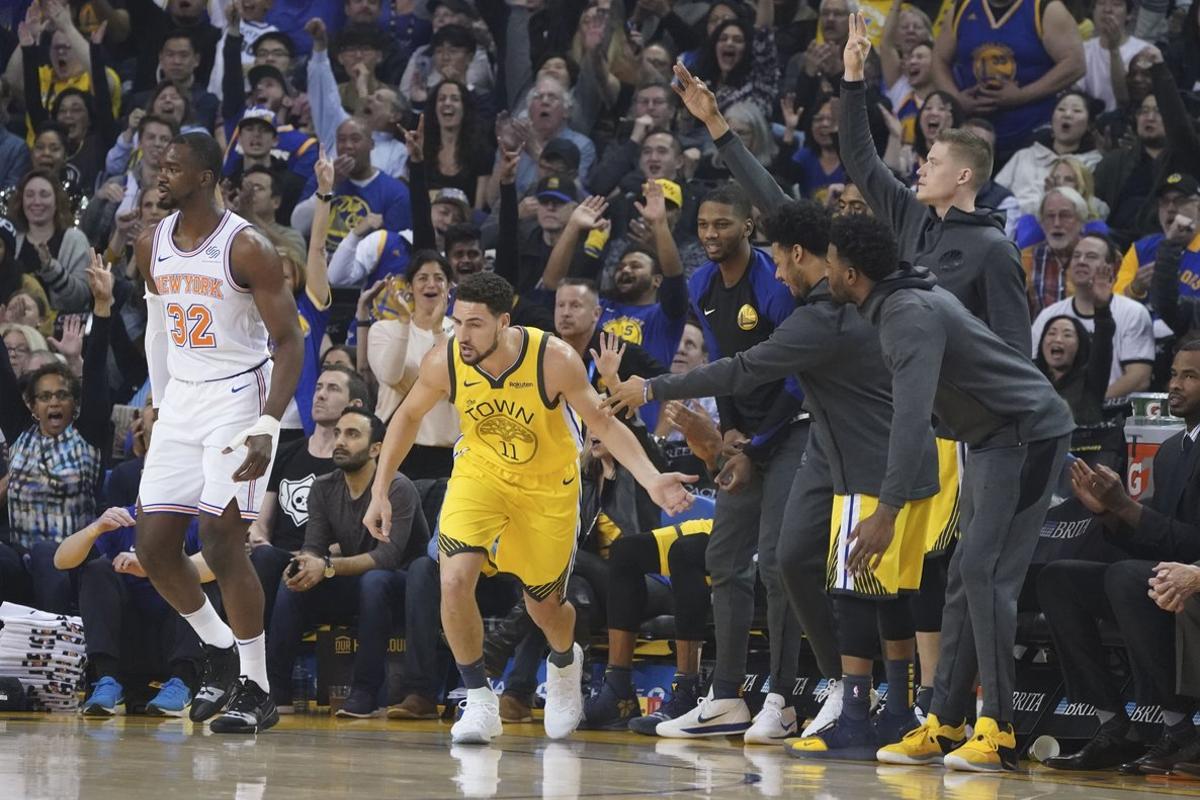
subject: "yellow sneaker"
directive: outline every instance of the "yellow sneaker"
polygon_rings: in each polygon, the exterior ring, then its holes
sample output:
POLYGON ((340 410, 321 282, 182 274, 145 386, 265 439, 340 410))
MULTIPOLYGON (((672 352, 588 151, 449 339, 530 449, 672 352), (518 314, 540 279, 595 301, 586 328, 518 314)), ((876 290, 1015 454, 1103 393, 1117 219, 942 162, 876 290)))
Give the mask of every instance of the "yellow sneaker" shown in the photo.
POLYGON ((923 725, 906 734, 899 742, 878 749, 876 759, 882 763, 909 766, 941 764, 945 754, 958 747, 965 741, 965 725, 961 724, 955 727, 942 724, 935 714, 929 713, 923 725))
POLYGON ((1017 755, 1015 735, 1011 726, 1006 724, 1002 730, 994 719, 981 717, 977 720, 974 730, 975 734, 969 741, 945 755, 944 764, 948 769, 976 772, 989 772, 1012 771, 1017 768, 1017 755))

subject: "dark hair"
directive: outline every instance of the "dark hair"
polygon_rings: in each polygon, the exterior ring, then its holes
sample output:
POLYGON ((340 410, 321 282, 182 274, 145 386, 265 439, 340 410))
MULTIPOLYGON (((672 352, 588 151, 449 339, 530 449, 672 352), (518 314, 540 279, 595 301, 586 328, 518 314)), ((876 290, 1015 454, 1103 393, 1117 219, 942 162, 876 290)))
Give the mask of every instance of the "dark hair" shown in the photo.
MULTIPOLYGON (((804 127, 805 140, 803 145, 816 155, 820 155, 821 149, 816 142, 813 132, 813 126, 817 113, 827 104, 831 104, 834 99, 834 95, 822 94, 813 105, 814 113, 805 120, 804 127)), ((839 147, 838 131, 832 134, 831 148, 838 153, 839 147)), ((835 127, 837 123, 835 118, 835 127)))
POLYGON ((618 264, 627 256, 631 254, 640 254, 645 255, 650 259, 652 266, 652 274, 657 275, 662 274, 662 268, 658 257, 656 253, 645 245, 634 243, 630 243, 622 252, 618 264))
POLYGON ((1080 237, 1080 241, 1087 238, 1095 239, 1104 243, 1107 249, 1106 264, 1111 265, 1119 263, 1123 257, 1123 252, 1117 241, 1109 235, 1098 231, 1084 231, 1080 237))
POLYGON ((995 126, 988 119, 981 117, 972 117, 963 121, 959 127, 964 128, 972 127, 983 130, 995 135, 995 126))
POLYGON ((213 171, 214 179, 214 184, 220 180, 222 171, 223 155, 221 148, 216 139, 207 133, 192 132, 177 135, 171 140, 172 145, 187 147, 200 171, 213 171))
MULTIPOLYGON (((1124 3, 1127 14, 1132 13, 1134 5, 1134 0, 1124 0, 1124 3)), ((1096 0, 1094 0, 1089 5, 1087 13, 1090 15, 1095 12, 1096 0)))
POLYGON ((678 97, 671 87, 670 83, 660 78, 650 78, 639 83, 636 88, 634 93, 634 97, 645 89, 656 88, 663 90, 667 94, 668 103, 674 106, 677 104, 678 97))
POLYGON ((46 119, 37 125, 34 138, 35 140, 43 134, 48 132, 53 133, 59 137, 62 143, 64 150, 69 153, 70 149, 70 141, 65 127, 55 119, 46 119))
POLYGON ((278 173, 265 166, 260 165, 256 165, 244 170, 239 179, 239 184, 247 175, 256 174, 263 174, 268 176, 270 180, 270 189, 272 197, 282 197, 282 180, 278 173))
POLYGON ((676 133, 667 128, 656 126, 647 131, 642 140, 643 145, 651 136, 658 135, 665 135, 671 138, 676 151, 676 155, 681 155, 684 149, 683 145, 676 133))
POLYGON ((467 276, 458 286, 456 292, 456 303, 467 302, 482 303, 496 316, 507 313, 511 313, 514 301, 514 290, 507 280, 492 272, 484 271, 467 276))
MULTIPOLYGON (((345 368, 339 364, 334 364, 326 365, 325 360, 331 353, 336 352, 344 353, 349 359, 352 365, 357 365, 357 355, 356 348, 344 344, 342 345, 332 345, 323 352, 320 357, 320 362, 322 371, 329 369, 345 368)), ((352 369, 355 375, 359 374, 352 369)))
MULTIPOLYGON (((184 110, 181 120, 185 123, 192 120, 192 100, 190 92, 175 81, 163 80, 154 87, 145 107, 149 116, 159 96, 168 88, 174 88, 181 98, 184 110)), ((162 120, 166 120, 159 115, 155 118, 162 120)))
POLYGON ((295 43, 289 35, 281 31, 269 31, 260 35, 255 41, 251 48, 251 52, 256 55, 256 51, 260 43, 265 43, 271 40, 279 41, 288 51, 289 58, 293 58, 295 54, 295 43))
POLYGON ((767 215, 762 221, 767 238, 773 243, 777 243, 788 248, 798 245, 814 255, 824 256, 828 249, 830 232, 831 214, 824 206, 812 200, 801 200, 782 203, 767 215))
POLYGON ((453 246, 465 242, 480 242, 482 235, 479 227, 471 223, 454 223, 447 227, 443 234, 444 250, 447 255, 453 246))
MULTIPOLYGON (((1084 134, 1078 145, 1078 152, 1083 153, 1095 149, 1095 142, 1092 132, 1092 128, 1100 115, 1104 113, 1104 103, 1079 89, 1069 88, 1057 94, 1055 101, 1055 109, 1060 101, 1069 96, 1077 96, 1083 104, 1088 117, 1084 134)), ((1051 132, 1049 141, 1053 142, 1053 130, 1051 132)))
POLYGON ((442 45, 448 45, 452 47, 473 51, 477 48, 477 41, 469 29, 463 26, 455 24, 450 24, 442 27, 433 34, 429 44, 429 52, 431 53, 442 45))
POLYGON ((454 283, 454 273, 445 257, 433 249, 424 249, 416 252, 410 257, 405 273, 406 282, 411 286, 417 274, 426 264, 435 263, 439 266, 446 278, 448 283, 454 283))
POLYGON ((865 214, 850 214, 833 218, 830 227, 829 242, 837 248, 839 257, 872 280, 878 282, 898 269, 897 242, 894 233, 887 222, 865 214))
POLYGON ((16 228, 23 232, 29 231, 29 224, 23 206, 23 194, 28 184, 33 180, 39 178, 49 182, 55 198, 54 224, 56 231, 60 232, 72 227, 74 219, 70 200, 62 184, 62 180, 49 170, 42 168, 35 168, 26 173, 17 184, 9 203, 9 215, 16 228))
POLYGON ((74 87, 69 87, 56 95, 51 105, 50 116, 56 121, 63 100, 69 97, 78 97, 83 103, 88 114, 89 122, 89 132, 91 125, 91 120, 95 118, 94 108, 92 95, 82 91, 74 87))
POLYGON ((351 414, 360 416, 368 420, 370 425, 370 444, 374 444, 382 442, 386 434, 387 429, 384 423, 371 411, 365 408, 357 406, 346 406, 342 411, 339 418, 351 414))
POLYGON ((752 208, 751 203, 744 189, 737 183, 729 181, 715 187, 704 197, 702 204, 708 202, 732 206, 736 214, 747 219, 752 217, 752 208))
POLYGON ((962 129, 955 128, 939 131, 937 142, 945 144, 960 158, 967 162, 967 166, 972 170, 973 188, 978 189, 991 180, 993 165, 993 151, 991 145, 976 134, 962 129))
POLYGON ((749 79, 753 57, 753 32, 750 25, 741 17, 724 21, 716 27, 706 43, 700 48, 693 73, 707 83, 714 91, 721 85, 740 87, 749 79), (743 32, 745 46, 741 59, 730 72, 726 82, 722 85, 722 77, 716 53, 717 43, 725 30, 730 27, 736 27, 743 32))
MULTIPOLYGON (((321 366, 320 373, 329 372, 336 372, 346 376, 348 383, 347 391, 350 401, 359 401, 364 409, 373 410, 369 387, 362 375, 353 369, 340 364, 321 366)), ((329 348, 330 350, 343 349, 353 353, 352 349, 343 345, 329 348)))
POLYGON ((140 121, 138 127, 139 138, 149 124, 158 124, 168 128, 173 138, 180 136, 179 127, 173 120, 157 115, 147 113, 140 121))
POLYGON ((1081 322, 1073 316, 1063 314, 1053 317, 1046 322, 1042 329, 1034 357, 1035 366, 1048 378, 1050 378, 1050 370, 1043 353, 1045 339, 1052 325, 1056 322, 1062 320, 1069 320, 1073 325, 1079 344, 1074 360, 1061 383, 1068 383, 1067 379, 1074 373, 1086 369, 1089 360, 1090 352, 1091 336, 1081 322))
POLYGON ((920 124, 920 115, 928 104, 929 100, 936 97, 943 101, 951 110, 951 121, 950 128, 957 128, 961 127, 964 116, 961 106, 955 97, 942 90, 935 90, 928 95, 922 105, 922 112, 918 112, 917 118, 914 127, 914 134, 913 147, 914 151, 923 158, 927 157, 929 149, 933 143, 926 140, 920 124))
POLYGON ((81 399, 82 387, 81 381, 70 369, 66 364, 56 360, 41 366, 24 377, 23 395, 27 405, 32 406, 38 382, 44 377, 50 375, 57 375, 63 379, 65 383, 73 401, 78 405, 81 399))
POLYGON ((1200 351, 1200 335, 1191 335, 1184 338, 1173 351, 1177 354, 1180 352, 1195 352, 1200 351))
POLYGON ((554 58, 562 59, 566 65, 570 82, 573 87, 576 83, 580 72, 580 68, 578 64, 568 53, 557 50, 550 50, 542 55, 537 61, 534 66, 533 74, 535 78, 540 71, 548 61, 554 58))
POLYGON ((160 42, 159 49, 160 53, 169 41, 177 39, 186 39, 192 49, 194 54, 199 53, 200 49, 194 36, 190 31, 180 28, 176 28, 167 32, 160 42))
POLYGON ((458 87, 463 107, 462 121, 453 146, 454 158, 459 168, 460 173, 468 172, 478 154, 487 151, 488 146, 482 135, 484 126, 479 122, 475 99, 468 87, 460 81, 452 79, 445 79, 437 84, 429 94, 425 119, 425 152, 435 165, 442 145, 442 132, 435 109, 440 91, 448 84, 458 87))

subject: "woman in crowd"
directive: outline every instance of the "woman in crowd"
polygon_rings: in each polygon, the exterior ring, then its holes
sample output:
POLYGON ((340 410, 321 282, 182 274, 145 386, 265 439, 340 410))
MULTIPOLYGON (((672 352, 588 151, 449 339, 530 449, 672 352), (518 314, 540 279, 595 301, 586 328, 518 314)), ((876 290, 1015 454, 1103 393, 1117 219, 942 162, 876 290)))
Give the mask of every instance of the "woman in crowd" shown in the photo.
POLYGON ((826 98, 818 104, 815 114, 811 117, 803 146, 795 150, 793 171, 802 197, 813 199, 824 205, 827 201, 830 184, 843 184, 848 181, 839 156, 837 133, 837 119, 831 98, 826 98))
POLYGON ((774 0, 758 0, 754 27, 736 17, 719 22, 710 32, 709 38, 697 57, 694 73, 706 82, 716 95, 719 108, 724 112, 737 103, 747 101, 754 103, 768 119, 774 114, 780 79, 777 51, 772 28, 774 20, 774 0))
POLYGON ((1010 189, 1017 198, 1021 211, 1028 214, 1037 213, 1045 185, 1046 178, 1054 162, 1062 156, 1071 155, 1090 170, 1100 161, 1102 154, 1097 150, 1090 132, 1093 112, 1097 105, 1096 101, 1076 90, 1070 90, 1061 95, 1054 109, 1049 130, 1040 132, 1032 145, 1017 151, 996 175, 996 182, 1010 189))
POLYGON ((487 183, 492 170, 492 152, 484 137, 485 132, 477 114, 474 97, 460 81, 447 79, 437 85, 431 94, 432 113, 424 114, 426 129, 425 151, 428 155, 426 173, 427 185, 433 195, 442 188, 452 187, 462 190, 476 208, 483 208, 487 183))
MULTIPOLYGON (((1106 220, 1109 210, 1108 205, 1102 200, 1095 196, 1094 180, 1091 168, 1084 166, 1075 156, 1063 156, 1054 160, 1045 179, 1043 194, 1054 188, 1069 187, 1078 192, 1087 204, 1088 213, 1083 232, 1109 234, 1109 229, 1106 220)), ((1044 240, 1044 234, 1036 213, 1010 217, 1009 235, 1021 250, 1044 240)))
POLYGON ((60 124, 53 120, 46 120, 37 127, 31 152, 32 167, 48 171, 62 187, 66 193, 69 207, 73 216, 85 206, 86 195, 79 169, 69 161, 70 153, 70 142, 68 134, 60 124))
POLYGON ((108 426, 112 407, 106 372, 109 349, 109 328, 113 299, 113 275, 94 252, 85 273, 93 300, 93 317, 83 362, 82 380, 65 364, 54 362, 42 365, 20 383, 8 360, 0 360, 0 424, 6 440, 11 443, 9 454, 8 496, 11 549, 28 551, 35 607, 56 613, 68 613, 73 603, 69 576, 54 569, 53 556, 57 543, 95 518, 96 498, 111 437, 108 426))
POLYGON ((87 237, 74 226, 69 201, 61 185, 52 173, 42 169, 34 169, 19 182, 10 203, 10 212, 17 231, 14 245, 17 262, 24 271, 35 276, 45 291, 52 307, 59 313, 73 313, 87 311, 90 298, 86 272, 89 262, 87 237))
MULTIPOLYGON (((731 129, 742 141, 755 158, 774 174, 787 175, 795 171, 790 155, 782 152, 772 135, 769 121, 754 103, 740 102, 729 108, 725 115, 731 129)), ((695 179, 708 182, 722 182, 730 179, 730 172, 714 149, 710 154, 702 158, 696 169, 695 179)))
MULTIPOLYGON (((916 7, 903 5, 902 0, 894 0, 884 24, 879 50, 879 54, 884 81, 893 110, 902 121, 915 117, 925 97, 935 88, 932 73, 932 26, 927 15, 916 7), (908 105, 912 106, 911 112, 907 111, 908 105)), ((904 144, 912 144, 909 138, 904 144)))
MULTIPOLYGON (((389 419, 415 382, 422 358, 434 347, 443 347, 453 332, 453 322, 446 316, 453 273, 447 261, 435 251, 425 250, 414 254, 405 273, 405 279, 412 293, 411 308, 400 302, 397 318, 373 323, 362 318, 358 322, 359 337, 368 337, 367 355, 371 370, 379 382, 379 395, 376 412, 381 419, 389 419)), ((413 449, 401 466, 401 471, 411 479, 430 478, 449 478, 452 466, 452 447, 459 434, 456 412, 448 401, 442 401, 422 420, 413 449)))
POLYGON ((8 363, 18 379, 22 378, 30 371, 31 355, 48 350, 47 340, 35 327, 8 317, 6 308, 6 322, 0 323, 0 334, 7 352, 8 363))
POLYGON ((938 90, 929 93, 922 104, 916 120, 911 147, 903 146, 898 165, 900 174, 908 177, 915 186, 916 172, 927 157, 929 149, 941 131, 960 127, 964 120, 963 112, 956 99, 947 92, 938 90))

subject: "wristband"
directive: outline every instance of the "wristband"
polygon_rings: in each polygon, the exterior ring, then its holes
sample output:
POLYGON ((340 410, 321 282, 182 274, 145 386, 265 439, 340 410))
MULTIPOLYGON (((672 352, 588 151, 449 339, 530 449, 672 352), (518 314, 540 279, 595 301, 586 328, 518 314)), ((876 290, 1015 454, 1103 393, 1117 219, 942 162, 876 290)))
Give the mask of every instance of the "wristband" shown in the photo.
POLYGON ((356 319, 356 325, 360 327, 365 327, 369 326, 374 322, 373 318, 363 319, 356 319))
POLYGON ((332 192, 322 193, 318 191, 313 193, 318 201, 327 202, 331 202, 334 196, 332 192))
POLYGON ((275 442, 278 438, 281 425, 280 420, 268 415, 261 415, 253 425, 237 434, 227 445, 227 450, 234 450, 244 445, 248 438, 259 435, 269 435, 275 442))
POLYGON ((646 380, 643 385, 643 406, 651 401, 651 384, 649 380, 646 380))

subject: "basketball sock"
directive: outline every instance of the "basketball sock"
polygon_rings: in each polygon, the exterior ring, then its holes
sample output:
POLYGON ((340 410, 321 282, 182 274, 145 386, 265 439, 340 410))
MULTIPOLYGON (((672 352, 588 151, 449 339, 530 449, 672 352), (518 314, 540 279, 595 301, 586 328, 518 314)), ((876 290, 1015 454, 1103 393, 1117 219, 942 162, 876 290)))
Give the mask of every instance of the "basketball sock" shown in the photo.
POLYGON ((908 660, 894 660, 888 659, 885 664, 885 668, 888 685, 888 690, 886 702, 886 712, 900 716, 906 716, 911 713, 912 703, 912 678, 913 674, 912 661, 908 660))
POLYGON ((191 625, 202 642, 218 648, 226 649, 234 646, 235 640, 232 630, 218 615, 209 598, 205 596, 203 605, 195 611, 189 614, 182 614, 183 618, 191 625))
POLYGON ((605 680, 620 699, 628 699, 635 696, 632 681, 631 668, 614 666, 611 665, 606 668, 605 680))
POLYGON ((469 691, 488 687, 485 670, 484 661, 482 657, 474 662, 467 664, 458 663, 457 665, 465 687, 469 691))
POLYGON ((740 688, 741 684, 737 681, 714 678, 712 684, 713 699, 735 699, 740 697, 740 688))
POLYGON ((269 682, 267 672, 265 646, 265 632, 247 640, 236 640, 240 661, 240 674, 256 683, 265 692, 269 692, 269 682))
POLYGON ((921 710, 927 714, 930 710, 932 703, 934 688, 930 686, 922 686, 917 689, 915 703, 921 710))
POLYGON ((552 649, 548 658, 550 664, 559 668, 564 668, 570 666, 574 660, 573 645, 565 651, 561 652, 552 649))
POLYGON ((843 679, 843 700, 842 715, 850 720, 863 721, 869 718, 872 681, 871 676, 845 675, 843 679))

